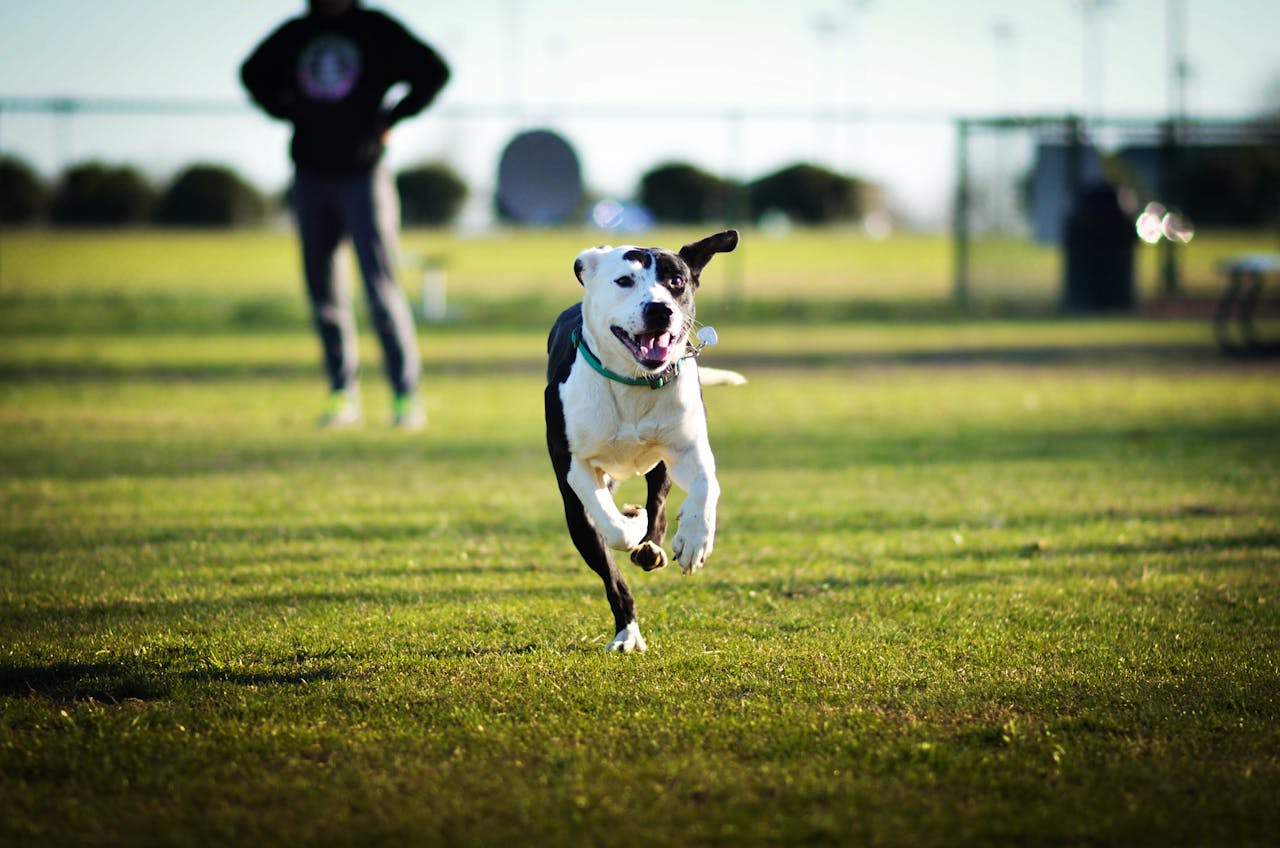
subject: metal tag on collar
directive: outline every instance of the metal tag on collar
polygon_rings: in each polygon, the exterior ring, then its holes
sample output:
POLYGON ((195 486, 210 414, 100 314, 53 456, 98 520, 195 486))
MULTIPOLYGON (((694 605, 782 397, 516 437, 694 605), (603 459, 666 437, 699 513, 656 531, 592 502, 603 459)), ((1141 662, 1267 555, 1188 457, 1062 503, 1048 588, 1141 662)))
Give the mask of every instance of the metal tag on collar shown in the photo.
POLYGON ((703 326, 695 333, 699 343, 696 347, 690 347, 688 355, 694 357, 698 356, 705 347, 714 346, 718 343, 718 336, 714 328, 710 326, 703 326))

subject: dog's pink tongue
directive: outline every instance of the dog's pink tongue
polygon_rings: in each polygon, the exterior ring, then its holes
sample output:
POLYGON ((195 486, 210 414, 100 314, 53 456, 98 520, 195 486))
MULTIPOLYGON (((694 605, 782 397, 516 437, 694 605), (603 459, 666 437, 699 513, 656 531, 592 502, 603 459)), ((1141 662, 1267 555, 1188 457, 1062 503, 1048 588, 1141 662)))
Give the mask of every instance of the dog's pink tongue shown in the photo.
POLYGON ((641 356, 646 359, 653 360, 665 360, 668 356, 672 340, 672 335, 666 332, 639 338, 641 356))

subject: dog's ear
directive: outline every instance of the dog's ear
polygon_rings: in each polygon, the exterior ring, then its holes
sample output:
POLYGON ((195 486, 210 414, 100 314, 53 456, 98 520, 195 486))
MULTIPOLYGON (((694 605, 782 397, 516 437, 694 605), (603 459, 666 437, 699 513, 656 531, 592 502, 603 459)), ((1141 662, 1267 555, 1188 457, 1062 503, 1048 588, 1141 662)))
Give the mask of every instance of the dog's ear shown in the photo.
POLYGON ((723 231, 682 247, 679 252, 680 257, 689 265, 691 271, 696 275, 705 267, 716 253, 725 253, 733 251, 738 244, 739 236, 737 231, 732 229, 723 231))
POLYGON ((603 254, 612 250, 611 246, 603 245, 598 247, 586 249, 579 254, 574 263, 574 273, 580 283, 585 285, 584 274, 593 272, 600 258, 603 254))

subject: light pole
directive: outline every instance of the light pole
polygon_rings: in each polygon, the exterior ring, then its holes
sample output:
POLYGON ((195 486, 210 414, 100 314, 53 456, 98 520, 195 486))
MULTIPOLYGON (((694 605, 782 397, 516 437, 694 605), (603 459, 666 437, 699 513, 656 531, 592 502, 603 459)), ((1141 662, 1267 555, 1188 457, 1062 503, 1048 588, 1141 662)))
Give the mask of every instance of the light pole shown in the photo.
POLYGON ((1091 118, 1101 117, 1104 107, 1106 48, 1100 14, 1114 4, 1116 0, 1071 0, 1081 13, 1082 35, 1081 39, 1082 61, 1082 116, 1087 124, 1091 118))

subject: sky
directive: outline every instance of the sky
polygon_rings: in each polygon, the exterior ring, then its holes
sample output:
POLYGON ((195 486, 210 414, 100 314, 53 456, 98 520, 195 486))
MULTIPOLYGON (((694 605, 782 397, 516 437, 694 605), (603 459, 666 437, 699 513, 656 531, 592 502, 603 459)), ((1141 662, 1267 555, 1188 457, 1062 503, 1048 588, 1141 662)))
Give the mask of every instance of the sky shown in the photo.
MULTIPOLYGON (((813 161, 882 183, 895 205, 924 220, 942 214, 954 176, 954 117, 1015 113, 1153 117, 1166 115, 1181 98, 1191 116, 1242 117, 1280 106, 1280 3, 1270 0, 666 0, 633 3, 584 0, 387 0, 367 4, 390 12, 441 52, 453 69, 452 83, 426 114, 396 129, 389 155, 393 167, 440 158, 449 161, 481 192, 492 187, 503 145, 522 128, 551 127, 575 144, 588 187, 607 194, 630 195, 643 171, 668 160, 690 161, 715 173, 748 180, 795 161, 813 161), (1189 70, 1183 88, 1174 87, 1170 70, 1180 52, 1189 70), (856 113, 867 121, 832 121, 831 115, 856 113)), ((160 180, 193 160, 230 164, 265 190, 279 189, 288 181, 287 129, 250 109, 238 81, 238 64, 269 30, 306 7, 301 0, 0 0, 0 99, 61 97, 193 100, 220 104, 214 115, 36 115, 11 108, 0 114, 0 148, 51 176, 68 162, 94 158, 137 165, 160 180)))

